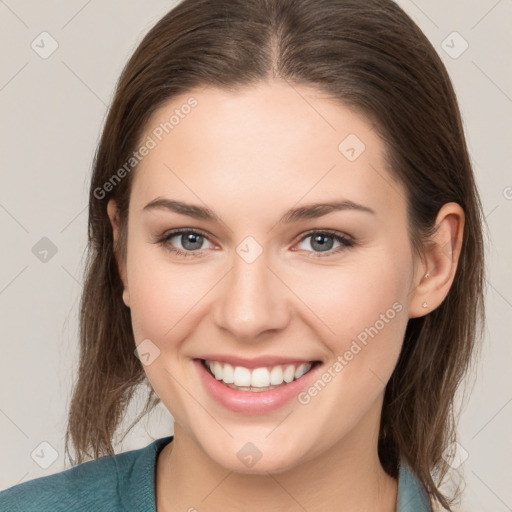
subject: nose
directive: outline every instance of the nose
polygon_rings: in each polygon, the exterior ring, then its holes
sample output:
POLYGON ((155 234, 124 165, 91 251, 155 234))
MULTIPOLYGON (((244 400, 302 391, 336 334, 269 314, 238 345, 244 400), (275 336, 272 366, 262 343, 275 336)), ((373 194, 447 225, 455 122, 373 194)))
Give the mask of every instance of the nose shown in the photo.
POLYGON ((290 291, 282 281, 269 266, 265 252, 250 264, 238 255, 234 255, 233 266, 231 270, 225 278, 223 285, 217 288, 218 292, 215 303, 214 318, 216 325, 223 330, 230 332, 232 336, 238 340, 249 342, 261 340, 266 334, 270 333, 275 336, 276 332, 285 328, 290 321, 291 304, 289 300, 290 291))

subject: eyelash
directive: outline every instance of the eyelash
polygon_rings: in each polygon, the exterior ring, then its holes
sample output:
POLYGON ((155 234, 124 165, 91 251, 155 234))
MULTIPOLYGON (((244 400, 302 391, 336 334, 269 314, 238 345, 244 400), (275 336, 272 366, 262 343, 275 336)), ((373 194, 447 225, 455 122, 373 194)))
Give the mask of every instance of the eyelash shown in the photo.
MULTIPOLYGON (((180 228, 164 234, 156 239, 155 242, 179 256, 190 257, 198 257, 202 256, 201 251, 184 251, 169 244, 169 240, 174 237, 181 234, 194 234, 199 235, 209 240, 209 235, 205 232, 198 229, 184 228, 180 228)), ((297 243, 300 243, 309 237, 316 234, 326 235, 339 242, 341 246, 333 250, 327 251, 323 254, 319 252, 313 252, 313 258, 331 256, 356 245, 355 241, 336 231, 328 230, 313 230, 306 233, 297 243)))

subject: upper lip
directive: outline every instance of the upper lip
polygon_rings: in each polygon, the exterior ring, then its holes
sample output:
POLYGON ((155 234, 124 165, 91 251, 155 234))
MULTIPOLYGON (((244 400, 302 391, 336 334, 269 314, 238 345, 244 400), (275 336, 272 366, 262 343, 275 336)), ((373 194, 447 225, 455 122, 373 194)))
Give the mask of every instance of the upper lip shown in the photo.
POLYGON ((234 366, 241 366, 250 369, 265 367, 269 367, 288 364, 295 364, 299 365, 302 363, 319 362, 319 359, 306 359, 276 356, 263 356, 252 358, 244 358, 231 355, 215 354, 206 354, 198 357, 197 359, 201 359, 211 361, 216 361, 224 363, 228 363, 234 366))

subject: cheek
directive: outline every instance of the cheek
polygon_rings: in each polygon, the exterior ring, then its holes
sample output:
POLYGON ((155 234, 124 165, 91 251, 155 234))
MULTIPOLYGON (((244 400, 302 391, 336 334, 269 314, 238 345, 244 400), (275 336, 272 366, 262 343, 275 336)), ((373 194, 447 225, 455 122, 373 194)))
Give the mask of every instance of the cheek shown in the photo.
POLYGON ((408 319, 406 303, 408 286, 407 265, 405 261, 400 264, 390 257, 388 264, 359 266, 350 272, 331 273, 328 280, 314 279, 302 280, 302 294, 310 299, 308 305, 317 315, 315 331, 324 333, 322 340, 331 355, 325 370, 317 382, 298 397, 301 404, 312 404, 319 424, 330 425, 331 432, 349 432, 373 407, 381 397, 398 360, 408 319))
POLYGON ((181 322, 186 321, 186 316, 196 302, 201 290, 198 290, 198 280, 192 280, 185 274, 175 271, 170 272, 166 266, 161 264, 152 264, 142 265, 142 259, 132 269, 131 276, 129 273, 129 282, 132 322, 136 340, 142 337, 158 340, 169 337, 172 330, 176 328, 181 322))
POLYGON ((324 325, 322 331, 338 340, 354 337, 366 327, 370 327, 380 320, 382 315, 386 325, 391 324, 386 320, 393 320, 403 307, 405 311, 409 284, 408 260, 398 261, 391 254, 386 263, 381 256, 377 261, 358 259, 356 263, 336 268, 311 269, 291 277, 294 286, 294 290, 310 310, 314 312, 319 323, 324 325))
POLYGON ((190 325, 193 320, 195 312, 194 306, 207 296, 208 292, 214 285, 216 280, 211 271, 200 265, 179 265, 171 263, 171 258, 164 249, 138 239, 135 235, 129 248, 127 269, 131 316, 135 339, 137 343, 148 337, 164 349, 161 341, 165 340, 165 350, 174 348, 171 339, 182 339, 186 329, 190 329, 190 325))
MULTIPOLYGON (((354 263, 349 262, 338 270, 330 269, 318 269, 313 272, 304 272, 301 279, 295 279, 297 296, 307 297, 307 307, 315 313, 315 331, 322 334, 322 340, 329 352, 332 360, 340 362, 337 374, 344 375, 338 382, 349 380, 360 383, 360 392, 366 392, 371 388, 378 391, 390 377, 399 355, 408 319, 408 295, 412 263, 406 250, 399 257, 391 245, 364 257, 354 258, 354 263)), ((352 386, 352 390, 357 390, 359 386, 352 386)))
POLYGON ((153 389, 176 419, 187 422, 184 418, 190 407, 188 395, 183 393, 180 382, 186 382, 186 375, 182 374, 184 356, 180 351, 181 344, 193 330, 197 322, 195 305, 208 293, 208 286, 203 281, 200 270, 194 272, 191 265, 172 265, 166 258, 165 251, 143 241, 137 244, 135 238, 129 253, 127 270, 130 296, 130 306, 133 332, 137 346, 145 340, 150 340, 150 363, 144 366, 144 370, 153 389))

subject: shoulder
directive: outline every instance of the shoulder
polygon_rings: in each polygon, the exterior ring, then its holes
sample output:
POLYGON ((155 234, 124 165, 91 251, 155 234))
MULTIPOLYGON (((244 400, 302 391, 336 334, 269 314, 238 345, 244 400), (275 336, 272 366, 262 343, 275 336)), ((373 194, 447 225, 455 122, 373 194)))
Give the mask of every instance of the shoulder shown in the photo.
POLYGON ((83 512, 119 512, 127 510, 125 504, 138 500, 148 511, 148 501, 154 500, 153 484, 154 480, 154 467, 157 453, 173 438, 169 437, 156 440, 144 448, 130 451, 89 461, 61 472, 22 483, 0 492, 0 512, 39 512, 48 510, 54 512, 83 512))
POLYGON ((114 460, 116 456, 108 456, 81 464, 70 469, 51 475, 34 479, 14 486, 0 493, 0 511, 5 512, 28 512, 44 510, 88 510, 99 502, 113 504, 116 500, 118 473, 118 467, 114 460))

